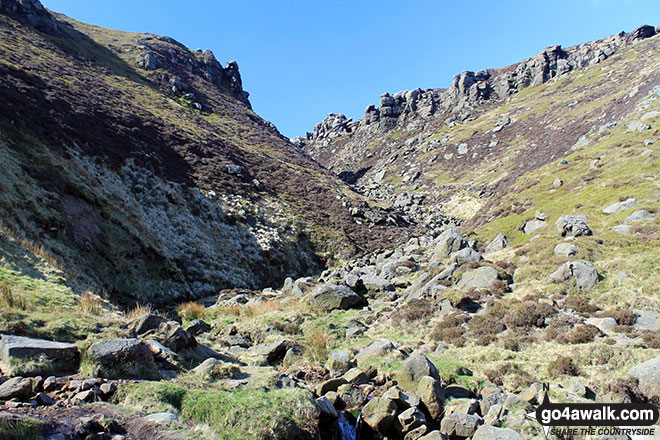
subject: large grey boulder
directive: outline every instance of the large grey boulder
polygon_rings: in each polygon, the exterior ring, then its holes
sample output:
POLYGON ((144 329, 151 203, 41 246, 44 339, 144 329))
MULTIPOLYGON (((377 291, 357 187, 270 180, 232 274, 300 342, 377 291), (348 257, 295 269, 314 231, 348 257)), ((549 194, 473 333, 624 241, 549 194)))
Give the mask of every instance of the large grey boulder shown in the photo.
POLYGON ((375 292, 394 291, 394 286, 391 282, 376 275, 370 274, 363 274, 359 279, 366 290, 375 292))
POLYGON ((633 367, 628 371, 629 374, 638 379, 640 388, 643 394, 650 399, 654 396, 660 396, 660 357, 655 358, 633 367))
POLYGON ((362 419, 367 425, 380 434, 385 434, 392 424, 396 415, 398 409, 396 403, 392 400, 381 397, 375 397, 368 402, 362 409, 361 413, 362 419))
POLYGON ((498 272, 495 268, 488 266, 484 266, 472 270, 466 271, 462 276, 457 286, 460 290, 481 289, 491 289, 498 278, 498 272))
POLYGON ((434 255, 436 259, 443 259, 448 257, 453 253, 458 251, 468 246, 468 244, 464 237, 455 229, 451 228, 441 233, 435 240, 436 245, 435 246, 434 255))
POLYGON ((148 347, 141 341, 135 338, 127 339, 112 339, 99 342, 89 347, 88 352, 89 356, 95 361, 101 365, 109 369, 136 370, 142 369, 147 370, 155 370, 155 365, 152 353, 148 347))
POLYGON ((660 330, 660 312, 652 310, 638 310, 634 312, 637 314, 637 318, 634 324, 635 328, 642 330, 646 330, 655 332, 660 330))
POLYGON ((489 425, 481 425, 477 430, 471 440, 525 440, 525 437, 521 434, 517 432, 507 428, 499 428, 489 425))
POLYGON ((576 255, 579 250, 577 246, 571 243, 560 243, 555 246, 554 251, 555 255, 560 257, 567 258, 576 255))
POLYGON ((563 215, 558 218, 555 223, 558 232, 564 237, 575 237, 592 235, 592 232, 586 223, 587 219, 586 215, 569 216, 571 215, 563 215))
POLYGON ((636 202, 635 198, 629 198, 624 201, 619 201, 612 204, 603 209, 602 212, 607 215, 614 215, 619 213, 625 210, 630 209, 635 206, 636 202))
POLYGON ((252 347, 244 353, 244 357, 249 364, 262 366, 279 364, 284 358, 288 349, 294 346, 294 343, 285 339, 281 339, 274 342, 259 344, 252 347))
POLYGON ((485 251, 487 253, 494 252, 508 247, 508 240, 506 236, 502 233, 498 233, 495 237, 486 248, 485 251))
POLYGON ((463 413, 451 413, 443 418, 441 422, 440 431, 451 438, 455 438, 457 437, 464 438, 471 437, 475 432, 479 426, 483 424, 483 419, 477 415, 471 415, 463 413))
POLYGON ((364 298, 347 286, 334 284, 323 284, 316 287, 312 292, 310 296, 310 303, 315 307, 323 311, 329 311, 337 309, 347 309, 358 306, 363 305, 365 301, 364 298))
POLYGON ((625 223, 634 223, 646 221, 653 221, 656 217, 646 210, 637 210, 629 216, 625 218, 625 223))
POLYGON ((544 220, 536 219, 537 218, 530 220, 525 223, 522 229, 525 234, 530 234, 541 228, 545 227, 548 223, 544 220))
POLYGON ((480 254, 470 247, 467 247, 451 254, 450 259, 453 263, 454 262, 459 266, 466 263, 477 262, 481 261, 483 258, 480 254))
POLYGON ((392 342, 388 340, 379 340, 362 349, 356 356, 359 365, 365 365, 370 360, 390 356, 401 357, 402 355, 396 348, 392 342))
POLYGON ((397 376, 398 385, 405 390, 415 390, 420 380, 425 376, 430 376, 437 380, 440 380, 438 371, 432 362, 424 355, 418 352, 415 352, 409 356, 400 369, 397 376))
POLYGON ((0 359, 7 362, 11 358, 26 359, 31 358, 44 357, 52 361, 60 360, 75 361, 79 357, 79 353, 75 344, 69 343, 57 342, 20 336, 0 335, 0 359))
POLYGON ((436 378, 429 376, 424 376, 419 380, 415 392, 417 396, 425 405, 432 419, 439 420, 442 415, 446 396, 444 391, 441 386, 440 382, 436 378))
POLYGON ((567 262, 563 264, 554 272, 550 276, 550 280, 554 282, 564 282, 573 279, 577 287, 581 290, 589 290, 593 288, 598 281, 598 274, 592 263, 585 261, 577 261, 575 262, 567 262))
POLYGON ((28 378, 14 377, 0 384, 0 400, 8 400, 16 398, 22 400, 29 398, 33 391, 32 381, 28 378))

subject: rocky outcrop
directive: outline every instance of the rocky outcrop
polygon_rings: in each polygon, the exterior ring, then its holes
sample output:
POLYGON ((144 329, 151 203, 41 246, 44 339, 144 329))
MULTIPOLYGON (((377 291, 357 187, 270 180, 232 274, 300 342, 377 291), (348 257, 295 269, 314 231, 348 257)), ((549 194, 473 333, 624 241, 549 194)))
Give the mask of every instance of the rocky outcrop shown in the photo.
POLYGON ((0 12, 23 19, 31 26, 40 31, 46 33, 53 35, 60 35, 60 28, 55 18, 43 6, 39 0, 2 0, 0 3, 0 12))

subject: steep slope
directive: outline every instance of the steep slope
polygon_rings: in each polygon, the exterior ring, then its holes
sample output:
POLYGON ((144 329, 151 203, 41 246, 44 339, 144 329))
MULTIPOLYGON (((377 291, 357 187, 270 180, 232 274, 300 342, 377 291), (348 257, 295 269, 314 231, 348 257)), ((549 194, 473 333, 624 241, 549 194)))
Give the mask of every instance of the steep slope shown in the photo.
POLYGON ((369 227, 354 220, 345 206, 361 203, 360 198, 281 135, 276 128, 253 113, 235 61, 222 68, 211 51, 190 51, 169 37, 112 31, 46 12, 38 1, 3 1, 0 5, 0 55, 0 189, 0 206, 3 258, 18 269, 20 257, 8 250, 13 242, 56 263, 68 281, 105 291, 118 299, 160 301, 216 294, 219 288, 260 287, 279 284, 287 276, 299 276, 319 271, 325 260, 379 247, 398 233, 396 226, 369 227))
POLYGON ((294 140, 319 161, 348 182, 357 183, 364 193, 380 197, 400 206, 412 205, 425 196, 424 213, 429 221, 437 211, 469 219, 476 215, 488 217, 484 205, 498 206, 498 196, 506 193, 518 177, 567 154, 580 138, 606 124, 615 123, 630 112, 638 102, 659 81, 655 68, 658 40, 655 27, 643 26, 631 33, 622 33, 600 40, 564 49, 559 46, 550 46, 534 57, 508 67, 477 72, 461 72, 448 89, 414 90, 381 96, 380 107, 368 106, 364 117, 356 121, 348 120, 342 115, 332 114, 303 139, 294 140))

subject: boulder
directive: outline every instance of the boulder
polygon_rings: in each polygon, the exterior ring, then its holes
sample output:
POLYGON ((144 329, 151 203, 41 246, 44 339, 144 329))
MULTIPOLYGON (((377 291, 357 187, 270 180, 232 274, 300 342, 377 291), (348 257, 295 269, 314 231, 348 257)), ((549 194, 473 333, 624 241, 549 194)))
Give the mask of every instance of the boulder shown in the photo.
POLYGON ((0 400, 6 400, 15 399, 24 400, 29 398, 33 392, 33 387, 32 382, 29 378, 15 377, 6 381, 0 385, 0 400))
POLYGON ((567 262, 563 264, 554 272, 550 276, 550 280, 554 282, 565 282, 571 279, 573 279, 577 287, 581 290, 589 290, 593 288, 598 281, 598 274, 592 263, 585 261, 578 261, 574 262, 567 262))
POLYGON ((293 343, 284 339, 282 339, 269 343, 259 344, 251 347, 245 354, 250 364, 263 366, 270 365, 275 365, 281 362, 286 354, 287 350, 293 346, 293 343))
POLYGON ((586 224, 587 217, 583 215, 572 216, 568 215, 564 215, 559 217, 555 223, 558 232, 564 237, 575 237, 592 235, 592 232, 586 224))
POLYGON ((630 234, 631 226, 629 225, 617 225, 613 227, 612 226, 612 231, 622 234, 630 234))
POLYGON ((211 326, 201 319, 197 319, 193 321, 186 327, 185 331, 192 335, 196 336, 207 332, 211 330, 211 326))
POLYGON ((634 312, 637 314, 637 318, 634 324, 635 328, 654 332, 660 331, 660 312, 652 310, 638 310, 634 312))
POLYGON ((435 246, 434 255, 436 259, 443 259, 448 257, 453 253, 458 251, 468 246, 468 244, 465 239, 456 229, 450 228, 441 233, 435 240, 436 245, 435 246))
POLYGON ((342 377, 346 382, 356 385, 360 385, 365 384, 369 382, 369 378, 361 369, 357 368, 352 368, 346 372, 342 377))
POLYGON ((645 396, 649 399, 651 399, 655 396, 660 396, 660 356, 640 364, 636 365, 627 372, 638 380, 640 389, 645 396))
POLYGON ((338 414, 335 408, 329 399, 324 396, 320 396, 316 401, 317 405, 320 410, 321 418, 329 419, 333 420, 338 418, 338 414))
POLYGON ((415 407, 412 407, 405 410, 398 415, 395 421, 395 428, 399 433, 404 434, 414 430, 426 424, 426 418, 422 411, 415 407))
POLYGON ((594 326, 606 333, 611 329, 617 325, 616 319, 609 317, 600 318, 596 317, 591 317, 585 320, 585 324, 594 326))
POLYGON ((614 215, 619 213, 625 210, 630 209, 635 206, 636 202, 635 198, 629 198, 624 201, 619 201, 612 204, 603 209, 602 212, 607 215, 614 215))
POLYGON ((444 417, 441 422, 440 431, 451 438, 464 438, 471 437, 475 432, 479 426, 483 424, 483 419, 477 415, 471 415, 463 413, 453 413, 444 417))
POLYGON ((495 268, 488 266, 483 266, 475 269, 466 271, 462 276, 457 286, 459 289, 467 291, 471 289, 491 289, 498 278, 498 272, 495 268))
POLYGON ((555 246, 554 251, 554 255, 564 258, 568 258, 576 255, 579 249, 577 246, 571 243, 560 243, 555 246))
POLYGON ((177 421, 178 419, 177 415, 173 413, 169 412, 162 412, 160 413, 156 413, 145 416, 142 419, 153 423, 159 425, 164 425, 172 423, 177 421))
POLYGON ((521 434, 517 432, 507 428, 499 428, 489 425, 481 425, 477 430, 471 440, 525 440, 525 437, 521 434))
POLYGON ((359 280, 367 291, 374 292, 378 292, 393 291, 394 287, 392 283, 376 275, 370 274, 365 274, 360 276, 359 280))
POLYGON ((445 394, 438 380, 430 376, 424 376, 419 381, 416 390, 416 394, 426 407, 432 419, 437 420, 442 416, 445 399, 445 394))
POLYGON ((470 247, 467 247, 451 254, 450 259, 451 262, 455 262, 459 266, 466 263, 477 262, 481 261, 483 258, 480 254, 470 247))
POLYGON ((545 220, 533 219, 532 220, 528 220, 524 225, 522 229, 525 234, 530 234, 541 228, 545 227, 547 224, 545 220))
POLYGON ((316 287, 312 292, 310 296, 310 303, 315 307, 323 311, 329 311, 337 309, 348 309, 354 307, 363 305, 365 301, 363 297, 359 295, 347 286, 334 284, 323 284, 316 287))
POLYGON ((634 212, 629 216, 625 218, 625 223, 634 223, 648 221, 653 221, 656 217, 646 210, 638 210, 634 212))
POLYGON ((439 381, 440 379, 438 371, 432 362, 427 357, 420 353, 415 352, 404 362, 397 375, 397 381, 400 387, 406 390, 415 390, 420 380, 425 376, 429 376, 439 381))
POLYGON ((627 130, 627 131, 632 132, 641 132, 650 129, 650 126, 640 121, 633 121, 628 125, 627 130))
POLYGON ((149 348, 139 339, 131 338, 127 339, 112 339, 99 342, 89 347, 88 351, 89 357, 107 369, 115 371, 120 370, 126 372, 132 370, 136 372, 139 370, 148 371, 155 371, 156 369, 153 356, 149 348))
POLYGON ((380 397, 376 397, 372 399, 362 408, 361 415, 362 420, 370 427, 377 432, 381 434, 385 434, 392 424, 397 412, 397 406, 393 400, 380 397))
POLYGON ((363 406, 368 399, 367 395, 361 387, 351 384, 343 384, 337 388, 338 397, 341 402, 346 410, 351 410, 363 406))
POLYGON ((343 374, 350 370, 353 365, 350 354, 344 351, 340 351, 331 353, 328 362, 328 367, 331 371, 336 373, 343 374))
POLYGON ((486 253, 494 252, 508 247, 508 240, 506 236, 502 233, 498 233, 494 239, 490 243, 485 250, 486 253))
POLYGON ((379 340, 362 349, 356 356, 359 365, 363 365, 370 360, 389 356, 393 354, 396 356, 401 356, 401 353, 396 348, 390 340, 379 340))
POLYGON ((64 360, 67 361, 74 361, 78 359, 79 353, 75 344, 49 341, 45 340, 18 336, 0 335, 0 359, 6 362, 11 358, 25 359, 32 358, 44 357, 52 361, 64 360))

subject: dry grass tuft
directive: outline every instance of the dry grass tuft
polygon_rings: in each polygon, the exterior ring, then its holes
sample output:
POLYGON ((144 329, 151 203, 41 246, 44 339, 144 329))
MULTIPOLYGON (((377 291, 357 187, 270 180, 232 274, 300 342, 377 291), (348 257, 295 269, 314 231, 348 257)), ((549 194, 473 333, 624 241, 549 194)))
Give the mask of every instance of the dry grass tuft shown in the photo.
POLYGON ((328 335, 321 329, 317 328, 312 330, 305 334, 303 345, 304 347, 304 353, 309 362, 315 365, 322 365, 326 362, 328 355, 328 335))
POLYGON ((140 317, 147 314, 151 314, 154 312, 152 306, 149 304, 138 304, 132 309, 124 312, 125 317, 130 320, 140 317))
POLYGON ((193 321, 197 319, 201 319, 204 315, 205 307, 204 305, 194 302, 189 302, 184 304, 180 304, 176 309, 177 313, 183 320, 188 321, 193 321))
POLYGON ((101 298, 88 291, 81 294, 79 301, 80 306, 83 313, 89 315, 98 315, 103 311, 101 298))
POLYGON ((0 283, 0 304, 5 308, 12 308, 24 310, 27 309, 27 302, 24 296, 17 292, 13 290, 10 284, 2 282, 4 283, 0 283))

